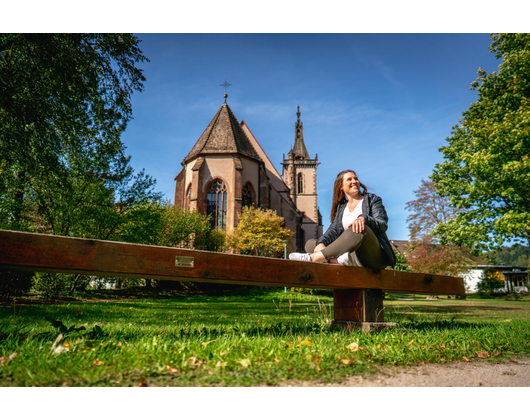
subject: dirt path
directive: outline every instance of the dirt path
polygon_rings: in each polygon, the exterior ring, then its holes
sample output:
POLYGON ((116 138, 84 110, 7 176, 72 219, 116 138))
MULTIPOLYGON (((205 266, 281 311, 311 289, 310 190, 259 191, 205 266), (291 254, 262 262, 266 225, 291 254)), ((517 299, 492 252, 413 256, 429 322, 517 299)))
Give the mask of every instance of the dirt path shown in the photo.
POLYGON ((530 387, 530 358, 518 358, 494 364, 486 360, 470 362, 459 362, 448 364, 431 364, 415 367, 388 369, 383 373, 363 377, 359 376, 353 376, 338 384, 320 384, 305 382, 284 384, 280 386, 309 386, 316 387, 320 386, 333 387, 530 387))

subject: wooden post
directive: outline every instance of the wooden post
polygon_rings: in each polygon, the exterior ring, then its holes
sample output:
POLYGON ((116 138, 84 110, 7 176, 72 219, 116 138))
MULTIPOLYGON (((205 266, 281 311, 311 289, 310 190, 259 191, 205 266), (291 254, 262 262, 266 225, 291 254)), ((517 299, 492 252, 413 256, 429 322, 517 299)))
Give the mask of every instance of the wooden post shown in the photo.
POLYGON ((336 289, 334 292, 334 319, 331 323, 331 327, 344 327, 350 330, 355 328, 359 328, 366 332, 393 327, 396 324, 384 322, 383 292, 378 289, 336 289))

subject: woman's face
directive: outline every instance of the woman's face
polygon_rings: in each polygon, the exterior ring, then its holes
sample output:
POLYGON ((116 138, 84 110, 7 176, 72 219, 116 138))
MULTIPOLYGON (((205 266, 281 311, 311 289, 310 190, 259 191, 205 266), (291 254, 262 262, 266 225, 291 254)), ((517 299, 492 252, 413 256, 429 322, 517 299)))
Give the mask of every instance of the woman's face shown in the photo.
POLYGON ((360 183, 355 173, 349 172, 343 175, 343 182, 342 189, 345 194, 349 197, 356 198, 360 193, 360 183))

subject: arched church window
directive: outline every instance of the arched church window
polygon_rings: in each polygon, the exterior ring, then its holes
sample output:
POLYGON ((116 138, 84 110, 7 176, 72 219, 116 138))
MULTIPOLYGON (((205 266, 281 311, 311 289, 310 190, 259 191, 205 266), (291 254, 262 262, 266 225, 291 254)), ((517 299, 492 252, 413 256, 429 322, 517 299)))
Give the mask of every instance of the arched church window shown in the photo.
POLYGON ((212 182, 207 193, 207 214, 211 216, 211 227, 217 229, 226 229, 227 201, 227 188, 222 180, 217 179, 212 182))
POLYGON ((297 176, 297 182, 298 186, 297 191, 299 193, 303 193, 304 191, 304 185, 303 174, 301 173, 300 172, 297 176))
POLYGON ((242 196, 242 206, 245 207, 254 207, 254 198, 253 189, 250 183, 247 183, 243 189, 242 196))

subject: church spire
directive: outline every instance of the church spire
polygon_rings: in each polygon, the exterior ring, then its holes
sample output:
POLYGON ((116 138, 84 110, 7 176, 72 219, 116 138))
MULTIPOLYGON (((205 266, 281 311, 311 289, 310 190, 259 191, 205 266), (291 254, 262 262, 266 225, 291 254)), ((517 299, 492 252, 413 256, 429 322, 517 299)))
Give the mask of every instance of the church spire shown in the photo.
POLYGON ((300 160, 306 160, 310 159, 308 152, 304 143, 303 132, 303 124, 300 119, 300 108, 298 105, 297 114, 297 120, 295 124, 295 142, 294 146, 292 150, 295 159, 300 160))

